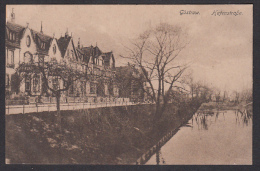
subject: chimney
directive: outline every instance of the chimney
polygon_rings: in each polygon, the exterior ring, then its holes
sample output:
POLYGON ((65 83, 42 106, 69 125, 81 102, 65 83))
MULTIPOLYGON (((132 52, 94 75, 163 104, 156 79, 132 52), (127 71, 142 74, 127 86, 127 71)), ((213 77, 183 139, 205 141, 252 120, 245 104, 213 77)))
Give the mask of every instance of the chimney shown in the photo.
POLYGON ((80 38, 78 38, 78 48, 80 48, 80 38))
POLYGON ((43 29, 42 24, 42 20, 41 22, 41 29, 40 33, 44 34, 43 33, 42 27, 43 29))
POLYGON ((15 23, 15 17, 14 8, 12 8, 11 18, 11 22, 14 23, 15 23))
POLYGON ((68 31, 68 27, 67 30, 65 34, 65 38, 67 38, 69 36, 68 31))

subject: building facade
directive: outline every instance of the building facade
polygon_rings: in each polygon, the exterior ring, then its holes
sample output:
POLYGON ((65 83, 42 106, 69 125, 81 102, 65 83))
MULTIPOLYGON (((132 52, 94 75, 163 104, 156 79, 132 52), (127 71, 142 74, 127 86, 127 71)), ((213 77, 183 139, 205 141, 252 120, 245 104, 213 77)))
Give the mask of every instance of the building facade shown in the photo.
MULTIPOLYGON (((77 45, 74 44, 73 37, 68 35, 68 29, 65 35, 58 38, 44 34, 42 26, 40 32, 38 32, 30 28, 29 24, 26 26, 21 26, 15 23, 15 15, 12 11, 11 20, 6 22, 5 40, 6 58, 6 80, 5 89, 8 100, 20 95, 25 96, 30 98, 37 97, 37 99, 49 99, 44 97, 50 97, 54 96, 43 82, 43 75, 39 72, 29 72, 23 71, 23 73, 17 71, 17 68, 22 64, 29 67, 33 64, 45 66, 49 63, 54 61, 59 63, 64 62, 75 69, 86 73, 86 77, 77 80, 73 82, 67 91, 63 91, 61 95, 61 101, 68 102, 77 99, 81 101, 93 102, 102 100, 105 97, 118 97, 118 86, 114 83, 115 71, 115 59, 112 52, 103 52, 96 46, 83 47, 80 43, 80 38, 77 45)), ((61 78, 54 75, 48 75, 48 85, 56 89, 63 88, 64 84, 61 78)))
POLYGON ((139 102, 146 101, 150 98, 147 94, 147 91, 149 91, 149 87, 148 86, 145 78, 141 70, 133 64, 128 63, 128 64, 129 65, 125 66, 116 67, 116 80, 118 87, 118 95, 123 98, 125 97, 129 97, 131 102, 139 102))

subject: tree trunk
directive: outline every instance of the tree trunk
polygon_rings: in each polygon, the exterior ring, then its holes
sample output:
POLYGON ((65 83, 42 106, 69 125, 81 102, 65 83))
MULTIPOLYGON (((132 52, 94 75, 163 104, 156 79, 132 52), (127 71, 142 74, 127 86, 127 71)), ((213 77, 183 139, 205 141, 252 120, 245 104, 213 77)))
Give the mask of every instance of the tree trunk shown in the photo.
POLYGON ((58 143, 59 159, 58 161, 60 165, 62 162, 62 155, 61 148, 62 136, 61 121, 60 106, 60 94, 59 90, 56 94, 56 102, 57 112, 56 116, 58 129, 58 135, 59 135, 57 143, 58 143))

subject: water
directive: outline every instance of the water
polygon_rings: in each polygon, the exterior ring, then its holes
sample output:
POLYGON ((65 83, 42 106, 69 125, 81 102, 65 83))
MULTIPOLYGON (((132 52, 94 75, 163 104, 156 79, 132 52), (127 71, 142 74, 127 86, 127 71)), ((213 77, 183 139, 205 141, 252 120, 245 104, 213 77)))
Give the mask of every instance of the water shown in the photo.
POLYGON ((186 125, 182 126, 178 132, 147 161, 146 165, 153 165, 157 164, 164 165, 205 165, 211 164, 232 165, 236 164, 238 165, 252 165, 252 115, 245 110, 241 111, 228 110, 226 111, 220 111, 212 113, 200 112, 195 113, 193 117, 186 125))

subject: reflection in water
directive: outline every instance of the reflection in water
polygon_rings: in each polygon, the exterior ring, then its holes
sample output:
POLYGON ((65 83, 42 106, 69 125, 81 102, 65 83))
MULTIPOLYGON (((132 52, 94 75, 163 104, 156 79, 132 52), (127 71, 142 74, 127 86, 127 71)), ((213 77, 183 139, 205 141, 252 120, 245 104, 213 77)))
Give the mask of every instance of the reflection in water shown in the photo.
POLYGON ((180 130, 147 161, 146 164, 155 164, 160 165, 165 164, 169 165, 174 164, 242 164, 252 164, 252 112, 244 109, 232 110, 208 112, 209 111, 199 111, 195 113, 188 123, 180 128, 180 130))
POLYGON ((160 148, 158 151, 157 150, 155 156, 156 154, 156 164, 158 165, 162 164, 166 164, 165 160, 162 155, 161 150, 160 148))
MULTIPOLYGON (((209 116, 210 118, 214 117, 214 122, 217 122, 218 120, 219 114, 222 113, 224 121, 225 121, 225 115, 226 111, 220 111, 218 110, 214 113, 215 112, 201 111, 198 112, 193 115, 191 124, 193 125, 193 120, 195 120, 199 130, 203 129, 204 130, 208 130, 209 125, 212 123, 211 119, 208 119, 209 116)), ((248 126, 252 118, 252 112, 249 111, 245 109, 243 110, 237 109, 239 110, 234 110, 236 118, 236 122, 239 126, 241 122, 244 125, 248 126)))

